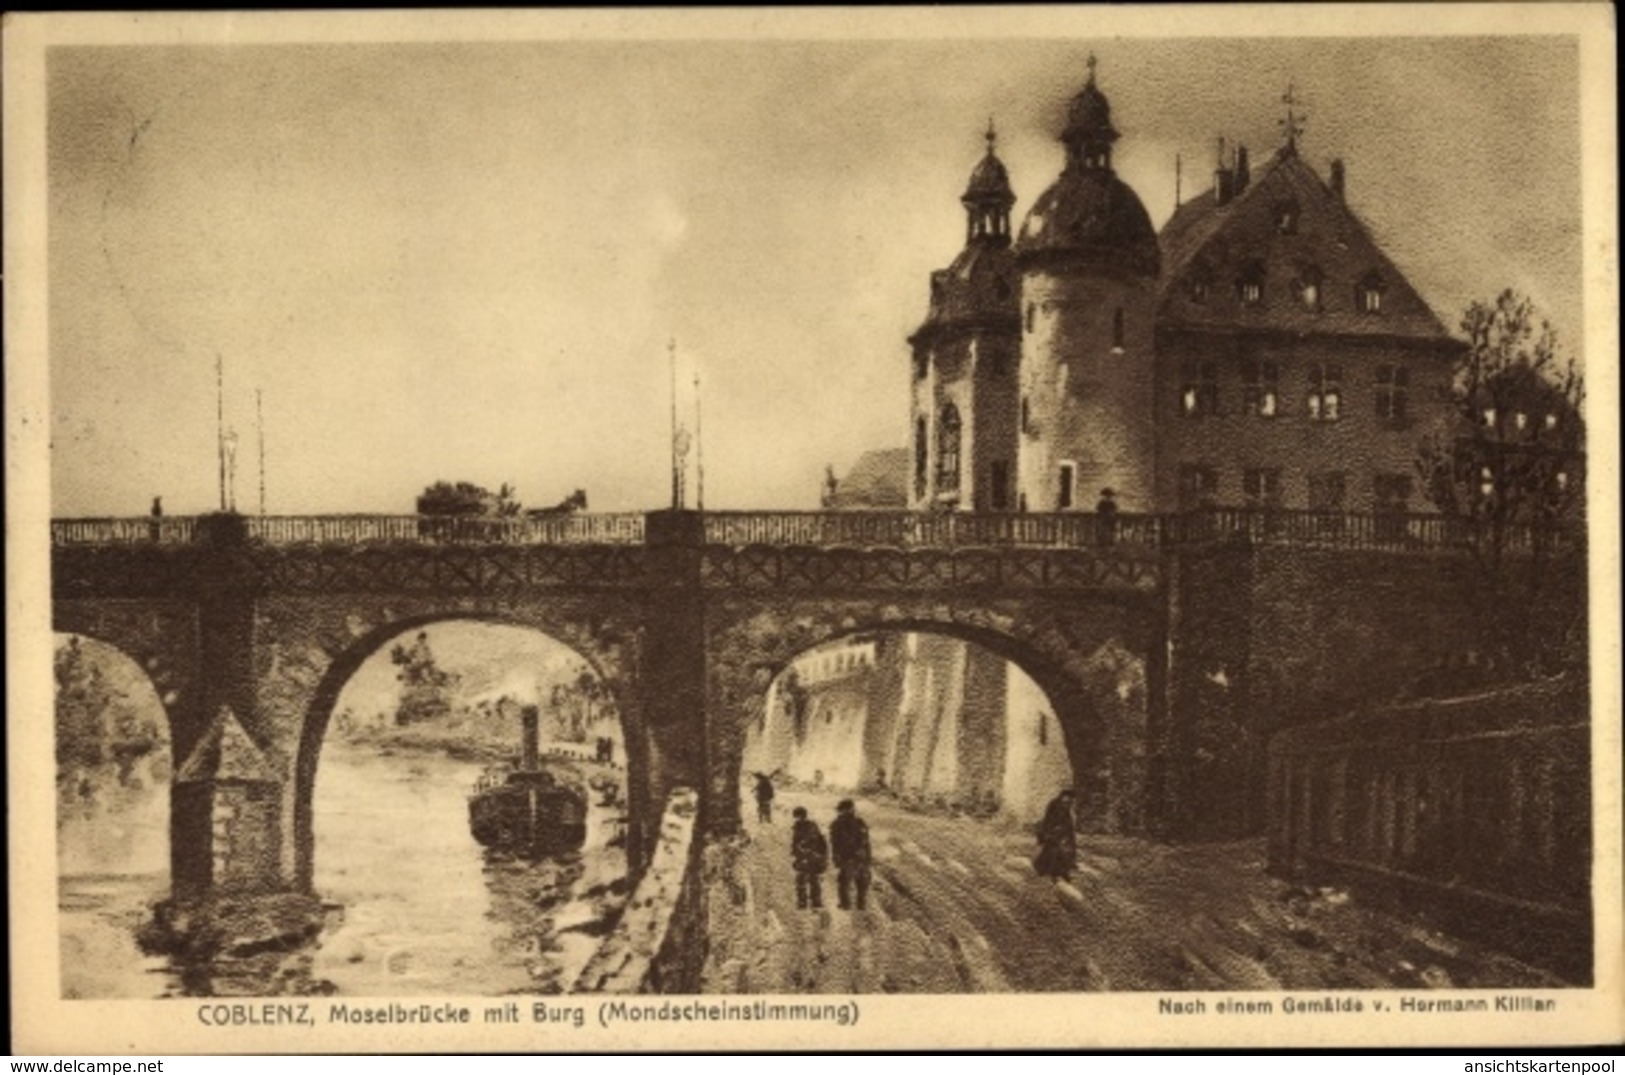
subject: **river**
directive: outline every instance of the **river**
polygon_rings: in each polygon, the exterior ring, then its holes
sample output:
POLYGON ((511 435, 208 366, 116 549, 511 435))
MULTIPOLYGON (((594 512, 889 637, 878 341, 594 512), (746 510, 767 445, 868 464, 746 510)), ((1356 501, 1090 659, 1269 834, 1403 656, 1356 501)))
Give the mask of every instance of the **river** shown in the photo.
MULTIPOLYGON (((625 897, 625 854, 605 844, 612 829, 607 809, 593 803, 586 846, 578 853, 538 862, 516 861, 478 846, 468 831, 466 797, 482 766, 435 753, 356 746, 334 737, 324 746, 314 797, 316 891, 332 909, 319 937, 297 950, 189 966, 141 953, 134 934, 152 902, 164 897, 167 886, 162 837, 167 820, 160 789, 144 809, 124 813, 125 825, 155 827, 160 839, 132 840, 126 846, 145 849, 116 860, 65 856, 60 882, 62 993, 67 998, 315 994, 394 996, 422 994, 487 995, 567 991, 625 897)), ((73 826, 95 823, 68 817, 58 831, 64 847, 80 844, 73 826)))

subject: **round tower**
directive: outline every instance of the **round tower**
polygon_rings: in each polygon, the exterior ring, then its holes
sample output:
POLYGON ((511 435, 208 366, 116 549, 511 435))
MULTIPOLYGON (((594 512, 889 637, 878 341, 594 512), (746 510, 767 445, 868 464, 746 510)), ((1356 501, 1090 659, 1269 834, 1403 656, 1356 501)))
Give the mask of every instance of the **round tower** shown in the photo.
POLYGON ((1029 211, 1013 250, 1021 282, 1021 365, 1019 492, 1021 506, 1030 512, 1093 510, 1102 490, 1110 488, 1121 511, 1151 511, 1154 491, 1153 322, 1156 278, 1161 264, 1157 236, 1141 200, 1112 170, 1112 147, 1119 135, 1112 125, 1109 101, 1097 86, 1091 56, 1087 84, 1071 102, 1061 139, 1067 154, 1062 174, 1029 211))
POLYGON ((995 152, 996 135, 989 124, 986 153, 975 167, 961 200, 967 218, 965 247, 947 269, 931 273, 929 314, 909 340, 912 352, 910 505, 915 509, 1005 511, 1016 507, 1017 405, 1020 338, 1016 273, 1011 246, 1010 212, 1015 200, 1005 168, 995 152))

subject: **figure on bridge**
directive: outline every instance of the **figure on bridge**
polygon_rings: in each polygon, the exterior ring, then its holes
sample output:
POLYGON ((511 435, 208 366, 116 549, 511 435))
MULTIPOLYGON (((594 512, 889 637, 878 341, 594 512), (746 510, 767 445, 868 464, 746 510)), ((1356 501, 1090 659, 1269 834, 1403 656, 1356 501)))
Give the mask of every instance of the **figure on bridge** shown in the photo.
POLYGON ((822 907, 821 877, 827 868, 829 850, 825 837, 815 822, 808 818, 806 808, 797 806, 793 811, 794 822, 791 837, 791 857, 796 879, 797 909, 818 909, 822 907))
POLYGON ((1117 535, 1118 507, 1113 489, 1108 487, 1102 489, 1095 508, 1098 544, 1107 545, 1114 543, 1117 535))
POLYGON ((1063 788, 1049 804, 1038 828, 1040 849, 1034 861, 1035 870, 1040 876, 1063 880, 1069 879, 1075 868, 1076 858, 1076 831, 1074 813, 1074 791, 1070 788, 1063 788))
POLYGON ((856 815, 854 803, 849 798, 837 804, 837 816, 831 824, 829 835, 834 863, 837 869, 838 906, 842 909, 864 910, 871 881, 871 847, 867 823, 856 815))

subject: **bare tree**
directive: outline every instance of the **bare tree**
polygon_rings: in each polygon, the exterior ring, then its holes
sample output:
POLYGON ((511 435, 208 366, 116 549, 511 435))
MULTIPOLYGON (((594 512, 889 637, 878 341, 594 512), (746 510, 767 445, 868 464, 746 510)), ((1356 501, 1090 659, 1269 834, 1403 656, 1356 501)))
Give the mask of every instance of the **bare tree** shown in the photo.
POLYGON ((1466 338, 1449 393, 1454 426, 1424 439, 1416 463, 1424 495, 1443 513, 1460 523, 1458 531, 1479 566, 1476 592, 1483 605, 1479 619, 1485 631, 1488 655, 1502 665, 1530 662, 1547 640, 1531 636, 1537 609, 1547 590, 1554 558, 1570 559, 1584 541, 1584 381, 1574 360, 1561 355, 1556 334, 1527 298, 1508 288, 1490 304, 1475 301, 1465 312, 1460 326, 1466 338))

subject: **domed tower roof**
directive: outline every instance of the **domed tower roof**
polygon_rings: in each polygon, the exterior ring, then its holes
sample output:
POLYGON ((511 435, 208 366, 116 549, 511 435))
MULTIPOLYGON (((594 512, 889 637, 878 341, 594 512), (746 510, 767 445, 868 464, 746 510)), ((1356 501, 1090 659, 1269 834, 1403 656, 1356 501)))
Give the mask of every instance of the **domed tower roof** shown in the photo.
POLYGON ((1095 60, 1090 56, 1088 82, 1070 104, 1067 123, 1059 138, 1067 148, 1067 161, 1060 177, 1035 203, 1026 218, 1016 242, 1016 256, 1025 266, 1051 260, 1116 265, 1142 275, 1157 275, 1160 263, 1158 241, 1147 212, 1135 191, 1117 178, 1111 166, 1112 145, 1119 136, 1111 122, 1109 101, 1095 82, 1095 60))
POLYGON ((947 269, 932 273, 929 313, 913 340, 955 328, 1015 327, 1020 317, 1014 256, 1011 251, 1010 210, 1015 200, 1005 167, 995 153, 996 135, 990 122, 986 137, 988 150, 975 167, 961 201, 967 212, 967 244, 947 269))
POLYGON ((1109 101, 1096 84, 1093 62, 1085 86, 1073 99, 1069 107, 1067 124, 1061 136, 1063 142, 1071 143, 1075 141, 1088 139, 1112 143, 1119 137, 1118 132, 1112 127, 1109 101))
POLYGON ((986 136, 988 150, 972 172, 967 188, 961 200, 969 210, 982 205, 1007 209, 1014 204, 1015 199, 1006 168, 995 152, 996 134, 991 119, 986 136))

